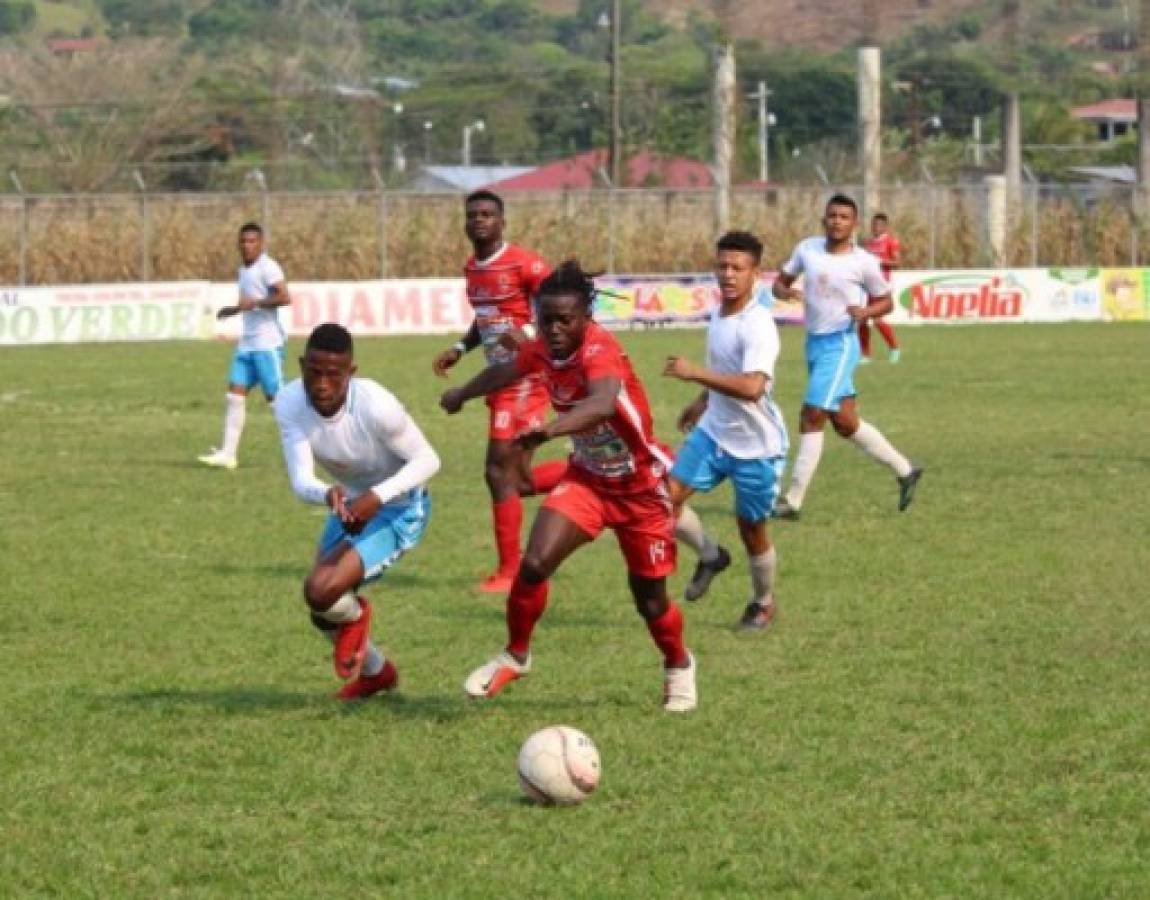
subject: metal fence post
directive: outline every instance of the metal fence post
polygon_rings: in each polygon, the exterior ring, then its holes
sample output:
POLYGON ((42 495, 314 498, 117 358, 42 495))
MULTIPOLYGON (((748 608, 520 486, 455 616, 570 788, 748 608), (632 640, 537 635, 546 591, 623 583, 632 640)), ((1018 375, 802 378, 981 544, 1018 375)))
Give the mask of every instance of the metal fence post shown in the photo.
POLYGON ((29 234, 29 211, 28 200, 21 181, 15 171, 11 170, 8 176, 20 196, 21 204, 21 210, 19 234, 19 284, 22 288, 27 285, 27 261, 29 234))
POLYGON ((151 279, 150 248, 150 213, 147 190, 147 186, 138 170, 133 170, 133 179, 139 192, 140 232, 140 280, 148 283, 151 279))

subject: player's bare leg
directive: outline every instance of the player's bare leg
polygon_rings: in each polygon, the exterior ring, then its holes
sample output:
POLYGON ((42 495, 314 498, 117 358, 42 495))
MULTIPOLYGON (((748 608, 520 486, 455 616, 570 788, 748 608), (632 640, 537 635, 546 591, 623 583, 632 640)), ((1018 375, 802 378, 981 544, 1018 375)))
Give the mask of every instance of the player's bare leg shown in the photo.
POLYGON ((665 577, 651 578, 629 573, 628 580, 637 610, 646 623, 653 640, 664 656, 663 708, 670 712, 687 712, 697 707, 696 667, 694 659, 683 643, 683 620, 681 610, 667 595, 665 577))
MULTIPOLYGON (((333 641, 333 662, 337 675, 349 682, 348 689, 360 681, 378 677, 390 665, 370 640, 371 607, 367 600, 357 596, 356 592, 364 577, 363 561, 350 543, 343 542, 319 557, 304 583, 304 597, 311 611, 313 624, 333 641)), ((386 689, 394 685, 396 674, 391 666, 391 685, 380 685, 377 689, 386 689)), ((355 698, 369 695, 358 689, 355 698)))
POLYGON ((548 593, 548 580, 566 558, 591 540, 590 536, 564 515, 552 509, 542 508, 536 516, 526 550, 507 598, 506 609, 508 643, 502 652, 470 675, 464 685, 465 692, 474 697, 493 697, 507 684, 530 671, 530 639, 536 624, 546 608, 548 593))

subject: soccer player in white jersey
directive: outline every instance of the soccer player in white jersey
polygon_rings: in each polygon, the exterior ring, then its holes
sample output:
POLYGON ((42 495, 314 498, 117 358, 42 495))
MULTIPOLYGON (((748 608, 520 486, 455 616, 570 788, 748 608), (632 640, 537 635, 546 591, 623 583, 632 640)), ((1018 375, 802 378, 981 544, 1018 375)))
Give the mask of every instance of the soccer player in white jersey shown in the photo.
POLYGON ((258 383, 269 403, 274 401, 283 384, 283 370, 286 335, 279 318, 279 309, 291 303, 283 271, 279 264, 264 252, 264 235, 260 224, 250 221, 241 227, 239 234, 239 251, 241 258, 238 279, 239 303, 221 308, 216 318, 224 319, 238 314, 242 316, 241 336, 231 362, 221 447, 197 458, 205 465, 228 469, 236 469, 238 449, 246 417, 246 398, 250 390, 258 383))
POLYGON ((397 685, 398 672, 370 640, 371 605, 357 593, 363 584, 378 578, 419 542, 428 523, 430 504, 426 483, 440 468, 439 457, 399 401, 377 382, 355 376, 352 337, 341 325, 320 324, 311 334, 300 362, 302 377, 285 386, 275 406, 291 487, 302 501, 331 508, 321 535, 316 561, 304 583, 304 594, 314 626, 329 635, 334 645, 333 658, 336 674, 347 681, 337 695, 342 700, 360 700, 397 685), (313 468, 317 460, 336 482, 330 485, 318 479, 313 468))
POLYGON ((671 497, 677 512, 681 511, 675 535, 695 547, 701 560, 684 596, 694 600, 701 582, 704 590, 714 573, 725 568, 731 558, 698 530, 692 535, 698 517, 683 503, 696 491, 708 492, 729 478, 734 490, 736 523, 750 562, 752 595, 739 624, 741 629, 765 629, 776 616, 774 585, 778 559, 766 527, 779 491, 787 450, 787 435, 783 417, 771 395, 780 343, 772 313, 759 300, 756 289, 763 248, 761 242, 751 233, 734 231, 723 235, 717 242, 715 268, 721 300, 710 316, 705 367, 678 356, 669 357, 663 374, 703 386, 703 393, 680 414, 680 428, 691 429, 670 474, 671 497))
POLYGON ((892 310, 891 288, 882 275, 878 259, 853 242, 858 220, 858 207, 852 198, 838 193, 827 202, 823 223, 825 236, 805 239, 797 246, 773 285, 773 293, 779 299, 802 300, 804 307, 808 384, 802 407, 799 446, 787 492, 775 509, 776 518, 797 519, 822 454, 824 425, 829 418, 836 432, 895 473, 899 489, 898 510, 908 508, 923 469, 914 465, 872 425, 858 417, 857 396, 852 377, 860 357, 857 323, 885 315, 892 310), (800 291, 792 285, 802 276, 804 288, 800 291))

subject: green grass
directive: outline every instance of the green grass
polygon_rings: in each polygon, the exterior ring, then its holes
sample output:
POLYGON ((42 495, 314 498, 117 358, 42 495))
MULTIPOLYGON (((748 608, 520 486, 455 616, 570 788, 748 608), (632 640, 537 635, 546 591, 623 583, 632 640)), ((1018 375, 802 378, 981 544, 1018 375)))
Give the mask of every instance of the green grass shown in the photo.
MULTIPOLYGON (((535 673, 488 706, 464 700, 461 679, 502 644, 502 601, 470 592, 492 556, 481 462, 485 419, 481 405, 450 421, 437 410, 430 361, 442 338, 361 341, 360 367, 403 397, 444 456, 426 541, 377 586, 377 634, 402 671, 401 694, 350 709, 336 706, 326 646, 308 627, 299 589, 322 518, 290 496, 271 416, 253 399, 238 472, 197 469, 193 457, 218 439, 228 349, 210 343, 6 349, 0 359, 0 573, 5 588, 0 630, 0 895, 333 897, 650 896, 1145 897, 1150 871, 1146 498, 1150 477, 1148 330, 1134 325, 905 329, 905 362, 860 370, 864 414, 928 469, 914 507, 899 516, 893 478, 833 437, 800 522, 774 526, 781 559, 780 621, 766 636, 733 633, 748 590, 742 559, 688 615, 688 639, 700 662, 701 709, 683 718, 659 711, 660 662, 629 602, 615 543, 608 538, 582 552, 559 574, 537 639, 535 673), (601 747, 605 777, 598 793, 577 809, 535 809, 520 802, 513 772, 517 745, 535 729, 558 722, 585 729, 601 747)), ((662 435, 691 390, 656 377, 664 354, 683 349, 700 358, 700 332, 624 334, 653 398, 662 435)), ((786 330, 779 391, 793 428, 801 391, 801 332, 786 330)), ((726 487, 697 506, 728 543, 735 541, 726 487)))

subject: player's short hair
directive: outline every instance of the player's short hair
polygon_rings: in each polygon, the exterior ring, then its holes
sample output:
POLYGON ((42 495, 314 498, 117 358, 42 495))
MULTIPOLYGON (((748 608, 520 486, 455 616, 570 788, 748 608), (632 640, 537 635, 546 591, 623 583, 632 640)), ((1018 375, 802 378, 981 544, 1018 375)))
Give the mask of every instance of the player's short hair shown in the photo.
POLYGON ((873 215, 872 220, 882 221, 885 222, 889 222, 888 216, 883 212, 877 212, 873 215))
POLYGON ((246 233, 256 233, 262 237, 264 233, 262 227, 258 222, 252 221, 247 221, 239 228, 239 234, 242 235, 246 233))
POLYGON ((855 200, 851 197, 843 193, 835 193, 827 202, 826 206, 845 206, 852 209, 857 218, 858 213, 858 206, 855 200))
POLYGON ((472 192, 465 197, 465 206, 477 201, 486 201, 495 204, 501 214, 504 212, 504 200, 498 195, 490 190, 483 189, 472 192))
POLYGON ((746 253, 752 257, 757 265, 761 262, 763 251, 763 246, 760 240, 753 234, 748 231, 727 231, 716 242, 716 251, 736 251, 746 253))
POLYGON ((335 353, 353 353, 353 340, 349 331, 344 327, 336 323, 325 323, 316 327, 309 336, 306 345, 305 352, 313 350, 335 353))
POLYGON ((593 274, 583 270, 578 260, 573 258, 564 261, 546 278, 541 282, 536 296, 540 298, 545 295, 574 294, 580 297, 586 310, 590 314, 593 308, 596 291, 593 274))

